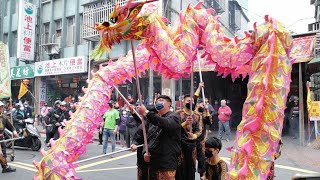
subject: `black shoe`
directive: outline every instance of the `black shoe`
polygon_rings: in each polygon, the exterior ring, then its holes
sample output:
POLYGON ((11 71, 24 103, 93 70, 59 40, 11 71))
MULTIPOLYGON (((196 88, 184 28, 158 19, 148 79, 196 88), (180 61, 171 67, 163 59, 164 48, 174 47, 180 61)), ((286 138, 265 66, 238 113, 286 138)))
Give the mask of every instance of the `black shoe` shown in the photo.
POLYGON ((16 172, 16 169, 12 168, 9 166, 8 167, 3 169, 2 172, 3 173, 5 173, 16 172))

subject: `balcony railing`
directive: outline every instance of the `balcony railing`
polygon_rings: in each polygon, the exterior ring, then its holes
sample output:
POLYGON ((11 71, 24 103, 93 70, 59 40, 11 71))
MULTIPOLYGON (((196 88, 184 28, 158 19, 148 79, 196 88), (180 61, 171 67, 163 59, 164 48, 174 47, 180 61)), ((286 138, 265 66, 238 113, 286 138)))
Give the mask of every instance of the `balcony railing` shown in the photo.
POLYGON ((207 8, 211 8, 215 9, 215 10, 217 14, 221 14, 221 13, 225 12, 225 1, 227 0, 204 0, 204 4, 203 5, 207 8))
MULTIPOLYGON (((96 1, 88 3, 89 4, 84 4, 83 18, 83 22, 82 35, 83 39, 90 41, 99 41, 99 33, 94 28, 96 23, 101 23, 105 21, 109 21, 109 17, 110 13, 114 10, 114 0, 99 0, 101 1, 96 1)), ((126 2, 126 0, 118 0, 119 4, 120 5, 124 5, 126 2)))
POLYGON ((237 1, 229 1, 229 25, 232 31, 235 32, 241 29, 241 15, 242 17, 241 11, 241 7, 238 3, 237 1))
POLYGON ((320 21, 313 23, 308 25, 308 31, 311 32, 319 32, 320 28, 320 21))

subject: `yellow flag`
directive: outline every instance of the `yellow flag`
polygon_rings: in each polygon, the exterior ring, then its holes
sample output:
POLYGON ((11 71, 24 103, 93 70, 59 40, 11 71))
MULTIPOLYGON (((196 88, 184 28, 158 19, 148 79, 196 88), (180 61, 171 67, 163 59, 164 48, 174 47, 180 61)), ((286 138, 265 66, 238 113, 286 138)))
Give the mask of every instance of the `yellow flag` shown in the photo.
POLYGON ((22 81, 21 84, 19 92, 18 99, 21 99, 28 91, 28 90, 25 84, 24 85, 22 81))
POLYGON ((310 105, 312 104, 311 95, 309 84, 307 82, 307 107, 309 114, 312 106, 310 105))

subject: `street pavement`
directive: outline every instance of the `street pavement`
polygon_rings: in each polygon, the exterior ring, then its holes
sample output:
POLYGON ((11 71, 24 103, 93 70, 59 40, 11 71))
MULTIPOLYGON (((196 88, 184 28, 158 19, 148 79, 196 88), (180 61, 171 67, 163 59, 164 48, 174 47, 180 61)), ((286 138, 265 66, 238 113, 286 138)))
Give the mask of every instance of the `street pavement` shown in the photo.
MULTIPOLYGON (((129 180, 136 180, 136 153, 128 151, 114 155, 114 157, 110 157, 110 156, 78 164, 77 170, 77 176, 80 178, 94 180, 101 180, 105 179, 112 180, 120 180, 124 179, 129 180)), ((298 173, 302 174, 309 173, 315 173, 320 172, 320 150, 315 150, 308 146, 304 147, 299 146, 299 140, 294 140, 288 137, 283 137, 284 146, 281 157, 276 162, 276 166, 275 171, 276 175, 275 179, 284 180, 288 180, 292 178, 292 176, 298 173)), ((9 164, 17 169, 16 173, 0 174, 0 180, 11 180, 32 179, 33 176, 36 170, 32 163, 33 159, 39 162, 41 158, 41 153, 23 149, 16 149, 16 156, 14 161, 9 164)), ((84 159, 102 154, 102 147, 95 139, 94 143, 87 146, 87 153, 79 159, 84 159)), ((234 145, 233 141, 227 142, 223 139, 223 148, 220 154, 227 163, 229 163, 231 153, 224 148, 226 148, 234 145)), ((217 135, 216 131, 209 134, 212 136, 217 135)), ((120 145, 117 145, 116 150, 121 150, 120 145)), ((111 144, 108 147, 108 152, 111 152, 111 144)), ((199 175, 197 174, 195 179, 199 180, 199 175)), ((231 137, 235 137, 235 132, 233 132, 231 137)), ((9 154, 12 149, 8 149, 9 154)), ((42 143, 44 139, 42 136, 42 143)))

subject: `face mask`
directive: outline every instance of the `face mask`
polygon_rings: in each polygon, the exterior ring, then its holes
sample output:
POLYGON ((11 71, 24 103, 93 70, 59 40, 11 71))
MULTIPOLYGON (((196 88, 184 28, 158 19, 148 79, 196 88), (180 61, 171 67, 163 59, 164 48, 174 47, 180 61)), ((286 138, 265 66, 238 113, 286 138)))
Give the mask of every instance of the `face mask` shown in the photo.
POLYGON ((205 155, 207 158, 211 158, 213 155, 212 151, 211 151, 208 149, 205 150, 205 155))
POLYGON ((203 107, 199 107, 198 110, 198 111, 202 113, 202 111, 203 113, 205 109, 203 107))
POLYGON ((23 106, 28 107, 28 105, 26 104, 23 106))
POLYGON ((162 110, 164 108, 164 104, 161 100, 160 102, 157 102, 155 107, 157 111, 162 110))
POLYGON ((21 105, 20 110, 22 110, 23 112, 24 108, 23 105, 22 107, 21 105))
POLYGON ((225 104, 221 104, 221 106, 225 106, 225 104))
MULTIPOLYGON (((190 105, 191 107, 190 103, 186 103, 186 105, 185 105, 187 109, 190 109, 190 105)), ((192 110, 196 109, 195 108, 195 104, 193 103, 192 103, 192 110)))

